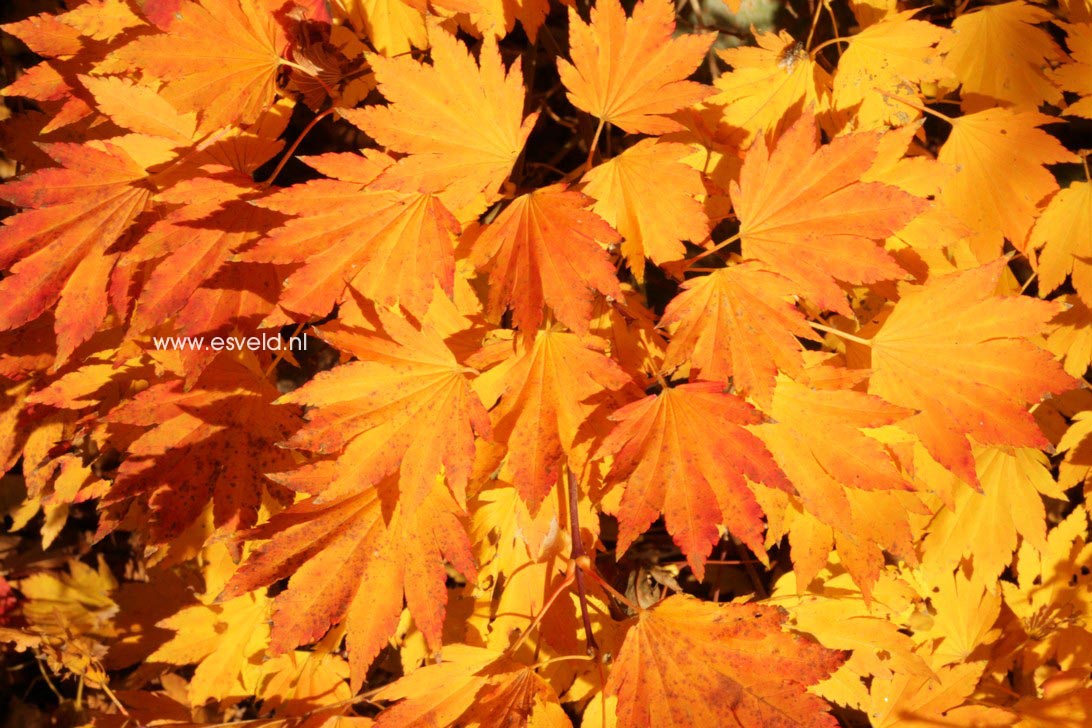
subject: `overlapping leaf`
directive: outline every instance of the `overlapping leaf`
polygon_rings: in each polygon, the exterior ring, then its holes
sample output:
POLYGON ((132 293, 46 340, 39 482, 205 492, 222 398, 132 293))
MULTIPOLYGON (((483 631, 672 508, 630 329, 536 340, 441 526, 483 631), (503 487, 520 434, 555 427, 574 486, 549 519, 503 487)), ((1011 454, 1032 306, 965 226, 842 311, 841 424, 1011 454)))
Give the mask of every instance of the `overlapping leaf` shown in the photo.
POLYGON ((673 5, 667 0, 639 0, 628 19, 619 0, 604 0, 593 7, 590 23, 585 23, 572 7, 569 12, 571 62, 559 58, 558 69, 571 101, 577 107, 630 133, 660 134, 681 128, 666 115, 702 100, 713 90, 686 79, 701 63, 713 39, 712 34, 690 34, 673 37, 675 26, 673 5))

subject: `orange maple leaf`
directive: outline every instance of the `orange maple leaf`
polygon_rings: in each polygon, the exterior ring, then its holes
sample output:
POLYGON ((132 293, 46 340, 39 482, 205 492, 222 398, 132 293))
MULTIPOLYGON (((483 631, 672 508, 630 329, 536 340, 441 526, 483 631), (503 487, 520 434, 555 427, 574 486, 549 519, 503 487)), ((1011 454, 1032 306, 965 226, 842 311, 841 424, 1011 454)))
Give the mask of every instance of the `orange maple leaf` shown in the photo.
POLYGON ((108 143, 97 145, 55 144, 45 149, 62 167, 40 170, 0 188, 0 196, 19 206, 36 208, 6 219, 0 233, 0 269, 10 269, 10 275, 0 281, 0 330, 11 329, 36 319, 56 304, 55 314, 58 339, 58 361, 64 361, 78 345, 90 338, 106 317, 108 306, 106 291, 119 254, 110 250, 148 205, 153 191, 141 182, 147 174, 124 150, 108 143))
POLYGON ((725 392, 722 384, 702 382, 677 386, 630 404, 610 415, 618 423, 602 444, 600 453, 615 456, 608 480, 625 486, 618 514, 619 521, 618 552, 622 552, 663 512, 667 527, 699 579, 704 578, 704 561, 720 537, 718 524, 724 523, 731 532, 758 554, 762 554, 763 513, 747 482, 760 483, 792 492, 792 488, 763 443, 743 426, 762 423, 762 415, 740 398, 725 392))
POLYGON ((513 309, 513 323, 522 332, 534 334, 543 320, 543 304, 547 305, 561 323, 581 334, 587 334, 595 292, 616 298, 622 295, 615 270, 603 246, 621 241, 618 233, 586 206, 592 201, 581 193, 569 190, 563 185, 553 185, 518 197, 490 224, 484 226, 474 241, 472 258, 477 266, 489 272, 489 314, 498 319, 508 305, 513 309))
POLYGON ((222 355, 200 376, 195 387, 187 390, 182 379, 171 379, 155 384, 113 410, 106 419, 115 428, 136 427, 143 432, 129 446, 112 487, 103 502, 106 506, 140 498, 151 512, 145 527, 153 541, 162 544, 176 537, 199 516, 211 499, 214 525, 224 533, 255 525, 265 490, 290 500, 290 494, 265 477, 264 473, 288 469, 295 464, 290 452, 274 446, 288 437, 302 422, 297 408, 273 403, 279 394, 274 386, 249 368, 222 355))
POLYGON ((134 67, 139 68, 143 75, 164 82, 162 94, 179 112, 198 111, 200 132, 207 133, 232 123, 252 123, 273 102, 276 91, 276 76, 287 41, 279 22, 264 0, 193 0, 182 4, 172 18, 168 32, 160 32, 138 38, 115 51, 95 69, 97 73, 123 73, 134 67))
POLYGON ((415 316, 424 316, 437 285, 452 296, 455 268, 453 238, 460 226, 435 195, 373 189, 371 183, 394 163, 388 156, 373 152, 366 155, 330 154, 304 160, 310 165, 336 179, 315 180, 289 188, 255 203, 262 207, 295 216, 241 256, 244 260, 303 264, 286 279, 278 304, 293 314, 322 317, 348 298, 350 287, 385 307, 398 304, 415 316))
POLYGON ((666 116, 700 101, 712 92, 712 88, 685 79, 699 66, 716 34, 689 34, 673 37, 675 26, 675 5, 668 0, 640 0, 634 7, 632 17, 627 18, 619 0, 601 0, 591 9, 591 23, 585 23, 571 6, 569 10, 570 62, 558 59, 558 71, 572 101, 575 106, 630 133, 660 134, 681 130, 681 125, 666 116))
POLYGON ((410 155, 379 176, 377 186, 408 192, 442 193, 441 198, 456 213, 482 195, 490 201, 508 175, 538 117, 537 112, 523 119, 524 91, 519 60, 506 72, 494 37, 485 37, 478 63, 454 36, 435 25, 430 32, 432 65, 423 64, 407 56, 392 58, 369 56, 382 92, 391 105, 343 111, 344 116, 387 148, 410 155))
POLYGON ((768 404, 772 395, 775 375, 779 370, 795 377, 803 372, 802 346, 797 337, 818 341, 803 315, 792 303, 793 287, 791 282, 754 261, 746 261, 685 282, 682 291, 668 305, 659 324, 672 332, 663 367, 669 370, 690 362, 692 378, 726 382, 730 376, 738 392, 753 395, 759 403, 768 404))
POLYGON ((300 388, 283 397, 281 401, 311 405, 308 424, 290 439, 291 446, 320 454, 339 453, 338 481, 357 488, 374 484, 397 471, 403 506, 410 510, 427 495, 442 473, 460 502, 465 501, 465 490, 473 459, 475 435, 490 437, 490 422, 484 407, 469 386, 475 371, 461 365, 439 335, 428 328, 418 329, 399 315, 378 310, 385 336, 333 324, 323 329, 324 338, 339 349, 360 359, 321 373, 300 388))
POLYGON ((733 181, 730 192, 740 223, 743 257, 756 259, 793 281, 803 295, 822 307, 850 315, 846 297, 838 283, 865 284, 904 277, 906 272, 878 244, 928 207, 926 201, 897 188, 879 183, 864 183, 859 180, 876 158, 883 134, 868 132, 839 137, 820 147, 815 118, 807 114, 786 131, 771 154, 761 136, 747 153, 738 184, 733 181))
POLYGON ((830 676, 844 661, 842 653, 824 648, 814 641, 783 631, 786 613, 778 608, 755 604, 718 604, 703 602, 686 595, 675 595, 640 613, 628 633, 606 684, 606 694, 618 696, 618 724, 634 728, 670 726, 701 728, 718 725, 835 728, 838 724, 822 699, 808 692, 808 688, 830 676))
POLYGON ((907 287, 870 342, 872 372, 868 390, 890 402, 920 412, 898 424, 919 437, 933 458, 970 484, 978 484, 970 442, 1042 448, 1050 447, 1025 404, 1038 402, 1045 394, 1065 392, 1077 385, 1050 353, 1034 344, 1031 338, 1046 332, 1049 320, 1061 310, 1059 305, 1023 297, 1005 297, 993 295, 1008 258, 999 258, 988 265, 928 280, 923 286, 907 287))
POLYGON ((495 440, 507 444, 508 451, 498 476, 512 483, 534 514, 557 481, 564 457, 576 470, 586 458, 597 420, 609 405, 617 406, 620 393, 633 383, 619 365, 603 353, 601 342, 591 337, 584 338, 554 329, 539 332, 531 344, 520 340, 512 357, 483 376, 495 381, 493 393, 501 399, 492 412, 495 440))
POLYGON ((779 375, 769 413, 771 420, 752 429, 764 442, 796 489, 804 506, 825 523, 846 532, 852 532, 852 509, 844 491, 849 488, 868 490, 910 489, 910 485, 900 472, 892 456, 879 441, 868 436, 864 430, 897 422, 916 413, 865 393, 843 388, 846 371, 831 365, 808 369, 798 381, 779 375))
POLYGON ((318 640, 331 626, 345 621, 353 692, 361 687, 371 662, 396 630, 404 596, 415 622, 434 650, 440 648, 447 595, 445 559, 471 580, 476 575, 471 546, 461 522, 462 512, 445 487, 434 487, 410 514, 399 505, 395 482, 389 478, 373 487, 342 488, 299 502, 242 536, 249 539, 270 539, 243 564, 217 599, 223 602, 290 576, 287 589, 274 600, 271 649, 279 653, 318 640))

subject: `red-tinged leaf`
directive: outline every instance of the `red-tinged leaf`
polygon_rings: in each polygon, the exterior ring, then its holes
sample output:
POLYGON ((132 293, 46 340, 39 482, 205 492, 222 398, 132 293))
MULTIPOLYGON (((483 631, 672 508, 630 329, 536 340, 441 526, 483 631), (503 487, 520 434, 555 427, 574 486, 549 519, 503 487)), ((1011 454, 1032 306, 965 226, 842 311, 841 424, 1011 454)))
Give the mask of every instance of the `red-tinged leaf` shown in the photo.
POLYGON ((772 153, 761 135, 746 155, 738 184, 731 183, 731 197, 740 222, 743 255, 790 279, 806 297, 819 306, 850 315, 850 309, 839 283, 866 284, 905 277, 905 271, 878 245, 926 208, 927 202, 893 186, 859 181, 875 160, 882 137, 881 133, 867 132, 838 137, 821 147, 814 117, 806 114, 779 139, 772 153))
POLYGON ((38 55, 49 58, 69 57, 79 53, 82 48, 79 31, 63 22, 55 15, 43 13, 17 22, 4 24, 0 28, 3 32, 11 34, 26 44, 29 49, 38 55))
MULTIPOLYGON (((137 333, 153 328, 179 312, 191 302, 195 292, 227 264, 235 252, 256 240, 264 231, 284 218, 249 204, 261 193, 239 180, 200 178, 180 183, 159 198, 166 202, 182 201, 186 203, 164 216, 143 235, 137 245, 125 254, 123 261, 129 265, 144 261, 156 261, 137 298, 130 329, 137 333)), ((184 317, 178 317, 182 328, 187 328, 184 317)))
POLYGON ((1032 341, 1046 331, 1048 321, 1060 310, 1058 305, 1025 297, 1005 297, 993 295, 1008 258, 1000 258, 988 265, 928 280, 925 285, 907 288, 871 341, 871 377, 868 391, 901 406, 920 412, 899 425, 918 436, 933 458, 970 484, 978 485, 969 437, 979 444, 1046 448, 1050 446, 1027 409, 1027 403, 1037 403, 1044 395, 1063 392, 1079 386, 1050 354, 1032 341))
POLYGON ((472 256, 476 265, 489 272, 489 314, 498 319, 508 306, 513 310, 513 324, 525 333, 537 331, 543 319, 543 305, 548 306, 558 320, 578 333, 587 334, 595 293, 620 298, 621 292, 614 268, 603 246, 621 241, 620 236, 594 212, 586 209, 591 200, 581 193, 569 190, 563 185, 555 185, 518 197, 493 222, 482 229, 475 241, 472 256))
POLYGON ((285 492, 267 479, 263 473, 288 469, 295 463, 290 452, 274 446, 289 436, 302 423, 296 407, 273 404, 279 392, 257 373, 223 355, 198 379, 197 386, 187 391, 181 379, 168 379, 153 385, 112 411, 106 420, 115 428, 136 427, 142 433, 131 443, 104 504, 116 504, 138 498, 149 511, 146 529, 152 542, 165 543, 181 534, 212 500, 214 525, 227 534, 255 524, 264 492, 271 491, 283 499, 285 492))
POLYGON ((465 490, 473 461, 475 436, 490 437, 489 415, 469 386, 476 372, 460 364, 438 333, 429 329, 418 330, 395 313, 380 313, 385 336, 336 326, 324 329, 324 338, 339 349, 360 359, 324 372, 282 400, 311 406, 309 423, 290 440, 291 446, 317 453, 339 453, 339 479, 357 488, 374 484, 397 471, 403 506, 409 512, 429 493, 439 476, 444 475, 459 502, 465 501, 465 490))
POLYGON ((397 628, 404 596, 415 622, 433 649, 439 649, 447 596, 443 559, 449 560, 471 580, 476 574, 469 542, 460 519, 462 514, 445 488, 435 487, 410 515, 398 505, 396 487, 391 479, 374 487, 358 488, 327 497, 299 502, 248 534, 248 538, 270 539, 237 572, 218 599, 224 601, 290 576, 287 588, 274 601, 272 648, 279 653, 317 640, 333 625, 344 622, 354 692, 362 685, 369 665, 397 628))
POLYGON ((454 265, 453 238, 460 226, 435 195, 376 190, 370 184, 394 161, 381 154, 368 155, 328 155, 310 160, 319 170, 338 178, 313 181, 292 187, 257 202, 262 207, 295 216, 242 257, 247 260, 303 264, 287 279, 279 305, 297 315, 321 317, 348 298, 350 286, 377 303, 388 306, 398 304, 417 317, 425 315, 437 284, 449 295, 453 295, 454 265))
POLYGON ((783 631, 785 612, 775 607, 753 604, 712 604, 684 595, 675 595, 640 613, 630 630, 608 678, 605 692, 618 698, 618 725, 633 728, 652 728, 669 725, 684 728, 705 728, 709 726, 762 726, 766 728, 835 728, 839 724, 827 711, 828 705, 820 698, 808 692, 808 688, 827 678, 843 663, 843 655, 806 638, 783 631))
POLYGON ((794 289, 790 281, 750 260, 686 282, 683 291, 668 304, 660 323, 671 332, 671 341, 666 353, 664 368, 671 369, 690 363, 691 378, 714 381, 726 381, 730 376, 738 393, 752 395, 761 404, 768 404, 772 396, 774 379, 778 370, 797 377, 803 372, 802 346, 798 338, 818 340, 802 314, 792 303, 794 289))
POLYGON ((55 305, 56 329, 58 337, 58 361, 62 362, 97 330, 107 315, 106 287, 118 255, 110 250, 149 203, 152 188, 141 184, 146 172, 119 148, 107 143, 100 146, 65 144, 50 145, 46 151, 63 166, 41 170, 0 188, 0 196, 21 207, 35 208, 5 220, 0 233, 0 269, 10 267, 11 275, 0 281, 0 330, 12 329, 37 318, 55 305))
POLYGON ((252 123, 273 103, 276 87, 276 76, 287 41, 278 20, 263 0, 196 0, 179 6, 167 32, 155 33, 138 38, 114 52, 96 70, 100 73, 124 72, 133 67, 140 68, 144 76, 164 82, 162 94, 180 113, 197 112, 199 132, 207 133, 232 123, 252 123))
POLYGON ((632 382, 621 368, 603 353, 597 341, 552 329, 539 332, 533 343, 519 342, 514 357, 488 375, 502 375, 492 384, 501 401, 492 412, 495 439, 509 448, 498 476, 515 486, 521 497, 534 514, 556 483, 566 458, 576 470, 587 457, 587 449, 595 432, 591 426, 618 397, 620 392, 632 382))
POLYGON ((763 513, 747 482, 793 490, 763 443, 743 426, 762 423, 762 415, 741 399, 725 392, 722 384, 702 382, 677 386, 635 402, 615 412, 610 418, 618 423, 602 444, 601 453, 615 456, 607 480, 625 485, 619 512, 618 552, 622 552, 662 513, 669 530, 698 578, 703 578, 705 561, 719 537, 718 524, 723 524, 756 553, 762 553, 763 513))

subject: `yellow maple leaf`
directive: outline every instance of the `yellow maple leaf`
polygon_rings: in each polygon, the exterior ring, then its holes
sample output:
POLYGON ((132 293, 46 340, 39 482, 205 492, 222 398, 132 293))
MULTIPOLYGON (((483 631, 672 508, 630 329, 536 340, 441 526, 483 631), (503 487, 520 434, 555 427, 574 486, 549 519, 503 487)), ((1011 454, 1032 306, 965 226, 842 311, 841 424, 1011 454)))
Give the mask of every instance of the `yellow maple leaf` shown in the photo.
POLYGON ((744 131, 739 143, 744 146, 756 133, 765 133, 769 139, 777 136, 803 113, 820 114, 829 107, 832 80, 829 73, 816 63, 800 43, 783 30, 778 33, 759 32, 754 35, 758 47, 741 47, 722 50, 717 53, 733 70, 720 76, 715 82, 718 93, 707 101, 723 108, 723 123, 744 131))
POLYGON ((714 38, 714 34, 685 34, 673 37, 675 12, 673 3, 668 0, 640 0, 633 9, 633 15, 627 19, 619 0, 601 0, 591 9, 591 23, 585 23, 573 7, 569 8, 570 62, 559 58, 558 70, 572 103, 579 108, 630 133, 660 134, 681 129, 681 125, 665 116, 702 100, 712 90, 701 84, 685 80, 700 64, 714 38))
POLYGON ((962 86, 961 96, 964 111, 975 111, 994 106, 1010 106, 1019 111, 1035 110, 1044 102, 1058 105, 1062 99, 1061 92, 1052 82, 1044 69, 1064 58, 1064 54, 1046 31, 1036 25, 1051 20, 1053 16, 1048 10, 1019 0, 979 7, 956 18, 952 24, 953 33, 940 42, 938 49, 945 57, 945 65, 955 73, 962 86))
POLYGON ((699 199, 706 193, 700 173, 680 161, 692 151, 687 145, 645 139, 613 158, 596 166, 585 174, 583 192, 595 199, 592 209, 615 228, 623 237, 622 252, 637 280, 644 280, 645 257, 658 264, 681 259, 686 254, 683 241, 702 242, 709 233, 709 223, 699 199))
POLYGON ((1066 275, 1071 275, 1073 286, 1086 304, 1092 304, 1092 182, 1084 181, 1074 183, 1056 194, 1036 222, 1029 236, 1027 248, 1040 251, 1035 263, 1039 276, 1039 292, 1044 298, 1064 283, 1066 275))
POLYGON ((485 38, 478 63, 460 41, 437 25, 430 29, 432 65, 424 64, 407 55, 393 58, 369 56, 381 92, 391 104, 341 111, 345 117, 387 148, 409 155, 380 175, 374 186, 405 192, 437 192, 446 206, 457 214, 468 205, 482 206, 476 201, 482 194, 489 201, 508 175, 539 115, 523 117, 524 91, 519 60, 506 72, 494 37, 485 38))
POLYGON ((1077 161, 1076 157, 1062 146, 1058 140, 1038 127, 1053 121, 1052 117, 1033 112, 1018 113, 998 107, 952 119, 952 132, 938 153, 938 160, 955 168, 957 173, 941 190, 939 198, 959 219, 977 233, 976 251, 985 260, 1000 254, 1003 236, 1021 250, 1038 213, 1038 203, 1059 188, 1054 176, 1044 166, 1048 164, 1077 161))
POLYGON ((920 11, 909 10, 888 16, 852 37, 839 62, 833 80, 833 102, 836 109, 852 112, 858 129, 867 130, 908 124, 917 118, 915 111, 899 101, 886 96, 882 92, 905 96, 918 94, 921 83, 937 81, 953 74, 941 64, 935 45, 948 36, 949 31, 925 21, 911 19, 920 11))
POLYGON ((1067 33, 1066 43, 1073 58, 1055 70, 1051 76, 1061 88, 1078 94, 1080 98, 1065 108, 1064 113, 1092 119, 1092 23, 1084 23, 1063 26, 1067 33))

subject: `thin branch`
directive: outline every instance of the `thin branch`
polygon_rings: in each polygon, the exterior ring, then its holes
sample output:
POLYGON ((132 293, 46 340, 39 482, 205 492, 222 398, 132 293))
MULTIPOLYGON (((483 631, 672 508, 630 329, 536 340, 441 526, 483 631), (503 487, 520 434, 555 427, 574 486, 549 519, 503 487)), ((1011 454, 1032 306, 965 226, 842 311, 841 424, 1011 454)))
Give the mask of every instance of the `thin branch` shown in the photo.
POLYGON ((547 600, 532 621, 515 642, 510 646, 506 652, 510 655, 514 654, 519 647, 526 639, 538 626, 545 615, 553 605, 561 594, 572 584, 579 569, 575 564, 570 564, 568 572, 563 580, 547 600))
POLYGON ((564 656, 554 657, 539 662, 532 666, 532 669, 537 670, 541 669, 549 665, 561 662, 570 661, 591 661, 595 659, 593 656, 581 655, 566 655, 564 656))
POLYGON ((868 347, 872 347, 872 342, 868 340, 843 331, 814 322, 808 322, 814 329, 832 334, 848 341, 868 347))
POLYGON ((585 171, 588 171, 592 168, 595 154, 601 134, 602 134, 605 124, 604 120, 600 119, 589 148, 585 166, 585 171))
POLYGON ((812 42, 823 7, 826 3, 826 0, 824 0, 814 8, 811 25, 805 43, 805 49, 810 49, 812 42))
POLYGON ((683 261, 679 264, 672 266, 680 275, 690 269, 691 265, 695 262, 716 252, 741 239, 743 232, 737 232, 736 234, 717 244, 713 247, 683 261))
POLYGON ((584 549, 579 522, 579 503, 578 482, 571 468, 567 464, 566 469, 569 494, 569 515, 571 535, 571 559, 576 566, 575 573, 575 579, 581 610, 582 619, 586 634, 586 647, 589 655, 597 654, 599 649, 593 634, 588 607, 584 577, 584 568, 590 568, 591 562, 584 549))
POLYGON ((920 103, 886 91, 875 86, 873 90, 886 97, 899 102, 922 113, 933 116, 946 122, 951 125, 955 125, 955 119, 933 109, 927 107, 920 103))
POLYGON ((258 184, 262 187, 268 187, 277 177, 287 162, 295 153, 303 139, 312 131, 319 121, 334 112, 334 108, 332 106, 314 117, 297 137, 291 146, 282 157, 273 171, 265 180, 258 184))

